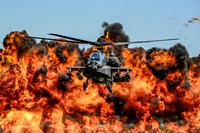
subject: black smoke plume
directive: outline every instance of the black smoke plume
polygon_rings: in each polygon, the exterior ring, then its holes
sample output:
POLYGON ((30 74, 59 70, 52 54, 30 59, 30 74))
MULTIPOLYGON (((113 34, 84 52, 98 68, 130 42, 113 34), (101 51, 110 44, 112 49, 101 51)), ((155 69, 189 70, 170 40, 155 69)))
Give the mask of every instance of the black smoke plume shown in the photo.
MULTIPOLYGON (((103 37, 105 38, 105 37, 109 32, 109 36, 113 42, 129 42, 129 37, 124 31, 122 24, 118 23, 114 23, 110 24, 106 22, 103 22, 102 26, 104 29, 104 33, 103 37)), ((127 48, 128 46, 128 44, 121 46, 114 46, 113 49, 114 53, 118 56, 120 56, 122 51, 122 48, 127 48)))
POLYGON ((124 30, 123 32, 123 28, 122 24, 118 23, 109 24, 106 22, 105 21, 102 25, 102 26, 104 29, 104 35, 106 35, 109 31, 109 34, 115 43, 116 42, 128 42, 129 40, 129 38, 127 34, 125 34, 124 30))

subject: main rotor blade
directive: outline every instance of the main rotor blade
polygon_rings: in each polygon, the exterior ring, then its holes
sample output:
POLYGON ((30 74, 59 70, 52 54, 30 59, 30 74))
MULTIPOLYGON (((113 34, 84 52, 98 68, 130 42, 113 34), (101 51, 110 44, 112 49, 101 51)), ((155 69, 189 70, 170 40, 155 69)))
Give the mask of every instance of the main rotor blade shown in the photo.
POLYGON ((57 41, 66 42, 75 43, 79 43, 79 44, 83 42, 74 41, 66 40, 62 40, 49 38, 37 37, 33 37, 31 36, 26 38, 40 39, 48 40, 57 41))
POLYGON ((140 41, 126 42, 116 42, 115 45, 123 45, 137 43, 148 43, 155 42, 168 41, 181 40, 178 38, 169 38, 171 39, 166 39, 154 40, 140 41))
POLYGON ((51 35, 64 38, 72 40, 82 42, 80 43, 85 43, 93 45, 99 45, 99 43, 98 42, 94 42, 81 39, 71 37, 57 34, 51 33, 48 34, 51 35))

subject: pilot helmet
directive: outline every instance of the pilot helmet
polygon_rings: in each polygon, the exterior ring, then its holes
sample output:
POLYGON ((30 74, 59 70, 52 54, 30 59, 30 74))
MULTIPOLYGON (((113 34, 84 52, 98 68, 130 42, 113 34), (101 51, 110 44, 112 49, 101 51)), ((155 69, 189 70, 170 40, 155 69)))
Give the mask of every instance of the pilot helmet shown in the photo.
POLYGON ((115 56, 115 54, 113 50, 112 50, 110 54, 110 56, 115 56))

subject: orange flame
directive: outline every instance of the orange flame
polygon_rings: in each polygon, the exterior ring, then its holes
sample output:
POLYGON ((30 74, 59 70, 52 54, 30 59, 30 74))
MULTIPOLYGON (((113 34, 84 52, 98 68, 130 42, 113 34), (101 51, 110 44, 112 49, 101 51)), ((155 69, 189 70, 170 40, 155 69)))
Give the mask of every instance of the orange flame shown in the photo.
MULTIPOLYGON (((60 83, 60 79, 66 72, 67 67, 76 65, 79 56, 78 49, 70 49, 69 44, 57 42, 42 42, 37 44, 32 40, 23 38, 29 35, 25 33, 19 32, 14 32, 8 35, 4 43, 5 47, 4 51, 0 54, 1 59, 0 62, 0 131, 7 132, 171 132, 199 132, 200 126, 200 75, 198 71, 199 64, 193 64, 190 68, 189 74, 191 85, 191 89, 186 89, 180 84, 172 92, 168 88, 168 82, 173 83, 183 76, 180 71, 169 72, 165 80, 157 79, 148 68, 147 63, 145 50, 139 48, 122 50, 122 56, 125 57, 125 66, 132 68, 131 81, 123 83, 114 83, 112 95, 109 93, 104 85, 90 83, 86 91, 83 91, 82 86, 85 78, 80 82, 74 75, 71 82, 60 83), (56 51, 67 60, 62 61, 56 51), (59 45, 62 51, 57 50, 59 45), (62 90, 63 86, 66 90, 62 90)), ((176 58, 170 51, 158 51, 152 53, 153 60, 149 67, 160 66, 155 69, 159 70, 165 67, 173 67, 176 63, 176 58)), ((83 55, 88 55, 93 50, 87 50, 83 55)), ((109 39, 109 32, 106 37, 109 39)))

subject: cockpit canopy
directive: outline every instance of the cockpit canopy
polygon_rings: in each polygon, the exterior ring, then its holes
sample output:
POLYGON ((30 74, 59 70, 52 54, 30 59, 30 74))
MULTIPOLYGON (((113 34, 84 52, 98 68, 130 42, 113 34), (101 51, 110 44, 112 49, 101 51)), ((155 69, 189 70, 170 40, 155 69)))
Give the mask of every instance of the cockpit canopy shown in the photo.
POLYGON ((90 57, 92 59, 98 61, 100 61, 100 53, 97 52, 93 52, 90 57))

